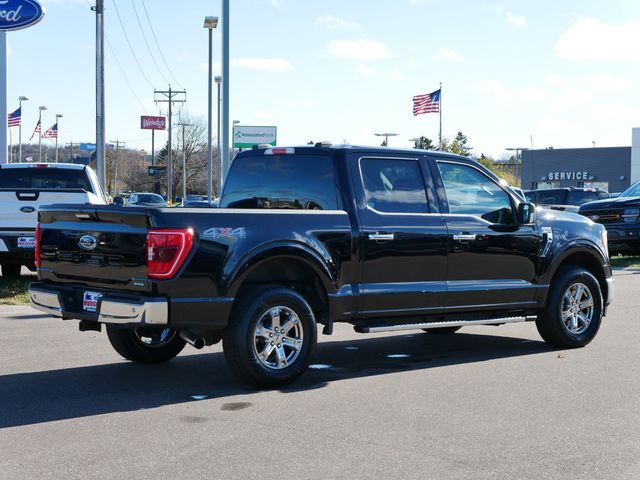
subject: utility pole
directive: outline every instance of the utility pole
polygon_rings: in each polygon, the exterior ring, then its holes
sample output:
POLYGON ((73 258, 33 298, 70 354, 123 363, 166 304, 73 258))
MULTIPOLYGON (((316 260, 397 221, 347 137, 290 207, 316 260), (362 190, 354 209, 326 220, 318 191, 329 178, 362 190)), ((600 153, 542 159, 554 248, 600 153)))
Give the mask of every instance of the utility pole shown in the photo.
POLYGON ((170 205, 173 201, 173 180, 172 175, 173 171, 172 158, 172 107, 173 103, 182 103, 186 102, 186 90, 172 90, 170 85, 168 91, 162 91, 154 90, 154 100, 156 103, 168 103, 168 146, 167 169, 167 200, 170 205))
POLYGON ((106 173, 105 150, 105 105, 104 100, 105 96, 104 85, 104 0, 96 0, 96 6, 91 8, 96 14, 96 117, 96 157, 97 173, 98 179, 104 191, 106 191, 106 173))
POLYGON ((182 192, 183 205, 186 200, 186 177, 187 179, 186 170, 186 153, 185 132, 185 128, 189 126, 193 126, 193 124, 184 123, 180 123, 176 126, 182 126, 182 137, 183 163, 182 167, 183 183, 183 194, 182 192))
POLYGON ((116 144, 116 152, 114 180, 114 195, 112 196, 116 197, 117 195, 117 183, 118 171, 119 155, 119 151, 120 147, 125 145, 125 142, 117 140, 113 141, 110 142, 116 144))

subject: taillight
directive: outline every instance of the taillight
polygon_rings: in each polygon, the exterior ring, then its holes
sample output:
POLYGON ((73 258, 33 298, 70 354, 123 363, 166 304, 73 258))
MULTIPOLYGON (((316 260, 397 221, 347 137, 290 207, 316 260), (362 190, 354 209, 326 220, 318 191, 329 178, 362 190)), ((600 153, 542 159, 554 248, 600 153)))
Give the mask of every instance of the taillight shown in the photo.
POLYGON ((40 267, 41 265, 40 246, 40 242, 41 228, 39 222, 36 226, 35 235, 35 263, 36 267, 40 267))
POLYGON ((192 247, 193 243, 193 230, 190 228, 184 230, 162 229, 153 229, 148 231, 147 238, 147 270, 149 278, 165 279, 174 276, 184 262, 192 247))

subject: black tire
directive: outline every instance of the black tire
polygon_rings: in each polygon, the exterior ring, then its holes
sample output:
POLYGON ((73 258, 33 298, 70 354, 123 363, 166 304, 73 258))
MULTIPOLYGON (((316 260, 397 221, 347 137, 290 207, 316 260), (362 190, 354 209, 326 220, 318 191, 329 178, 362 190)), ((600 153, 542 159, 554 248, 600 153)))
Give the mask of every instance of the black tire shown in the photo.
POLYGON ((595 277, 588 271, 582 268, 571 267, 559 270, 551 284, 546 306, 539 314, 536 320, 537 329, 543 339, 552 346, 560 348, 577 348, 585 346, 595 338, 602 322, 603 300, 600 285, 595 277), (586 329, 579 333, 572 333, 562 319, 562 310, 565 303, 565 294, 569 288, 576 284, 583 284, 590 290, 593 306, 591 321, 586 329))
POLYGON ((1 266, 2 270, 2 275, 3 277, 7 277, 16 278, 20 276, 21 266, 20 264, 7 263, 3 263, 1 266))
POLYGON ((108 324, 106 328, 109 340, 116 352, 126 359, 134 362, 147 364, 162 363, 170 360, 179 354, 185 346, 186 342, 179 336, 177 331, 172 329, 164 329, 156 327, 141 327, 136 329, 126 328, 108 324), (139 338, 154 337, 158 340, 156 344, 147 344, 139 338), (166 339, 160 341, 162 333, 167 330, 166 339))
MULTIPOLYGON (((234 307, 228 327, 224 330, 223 345, 225 357, 232 371, 243 380, 256 386, 276 387, 290 383, 304 373, 308 366, 317 341, 317 330, 315 318, 312 310, 305 298, 294 290, 277 286, 272 286, 246 292, 234 307), (291 364, 282 367, 265 365, 271 360, 280 359, 280 351, 276 351, 274 345, 265 358, 258 353, 259 348, 263 355, 267 351, 269 339, 255 337, 254 333, 258 323, 263 324, 272 317, 266 317, 274 307, 283 307, 294 312, 298 320, 295 328, 302 333, 298 352, 296 355, 292 348, 284 346, 284 342, 277 345, 278 349, 283 344, 282 351, 288 358, 291 354, 291 364), (286 353, 285 348, 290 350, 286 353)), ((283 315, 285 324, 292 317, 285 311, 283 315)), ((280 318, 283 309, 276 315, 280 318)), ((269 327, 273 330, 273 324, 269 327)))
POLYGON ((433 328, 429 328, 423 329, 423 331, 432 334, 448 335, 457 332, 461 327, 459 326, 457 327, 451 327, 433 328))

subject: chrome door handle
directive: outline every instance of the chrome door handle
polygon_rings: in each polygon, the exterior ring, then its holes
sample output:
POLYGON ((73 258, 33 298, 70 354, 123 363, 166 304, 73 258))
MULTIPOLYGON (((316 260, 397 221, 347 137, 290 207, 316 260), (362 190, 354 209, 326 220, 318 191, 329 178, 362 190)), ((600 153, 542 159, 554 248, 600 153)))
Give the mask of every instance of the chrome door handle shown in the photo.
POLYGON ((395 237, 393 233, 371 233, 367 235, 370 240, 381 241, 387 241, 394 240, 395 237))
POLYGON ((452 238, 456 241, 471 241, 476 240, 477 236, 476 234, 466 234, 460 233, 462 234, 454 234, 452 238))

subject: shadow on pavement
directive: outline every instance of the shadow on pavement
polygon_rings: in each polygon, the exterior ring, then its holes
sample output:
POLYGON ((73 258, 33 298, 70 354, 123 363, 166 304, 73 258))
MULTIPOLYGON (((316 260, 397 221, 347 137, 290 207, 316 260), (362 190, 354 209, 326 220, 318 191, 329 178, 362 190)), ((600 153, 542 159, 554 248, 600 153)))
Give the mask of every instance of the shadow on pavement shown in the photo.
MULTIPOLYGON (((194 401, 193 395, 208 398, 230 398, 235 396, 256 394, 261 390, 245 386, 231 374, 221 352, 201 355, 182 355, 164 365, 141 365, 123 361, 110 364, 0 376, 0 428, 19 426, 117 412, 126 412, 194 401)), ((361 339, 319 343, 311 363, 316 366, 325 365, 320 369, 311 369, 294 384, 280 390, 284 394, 321 388, 332 382, 412 370, 424 370, 427 375, 429 369, 504 358, 538 354, 551 351, 543 342, 500 336, 458 333, 451 335, 434 335, 412 332, 406 335, 381 337, 366 336, 361 339)))

